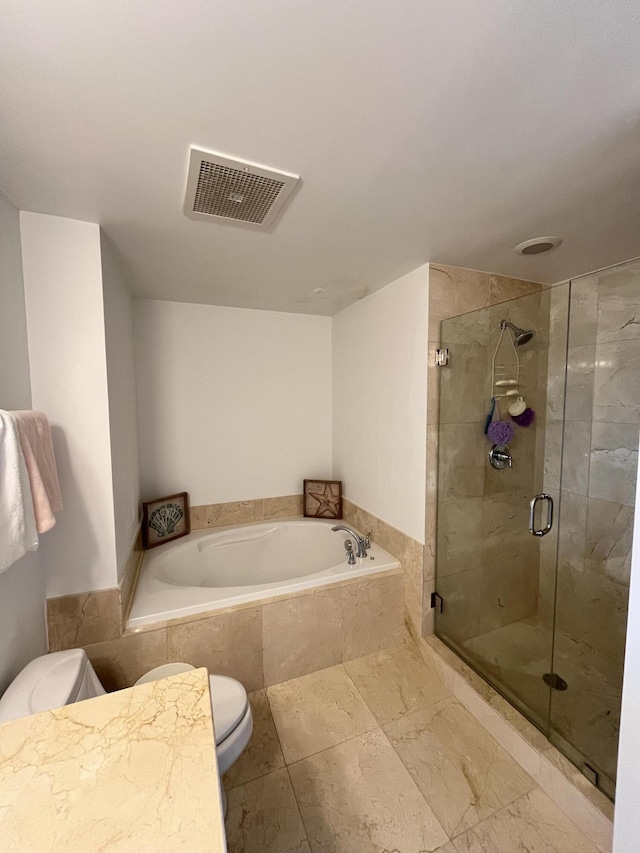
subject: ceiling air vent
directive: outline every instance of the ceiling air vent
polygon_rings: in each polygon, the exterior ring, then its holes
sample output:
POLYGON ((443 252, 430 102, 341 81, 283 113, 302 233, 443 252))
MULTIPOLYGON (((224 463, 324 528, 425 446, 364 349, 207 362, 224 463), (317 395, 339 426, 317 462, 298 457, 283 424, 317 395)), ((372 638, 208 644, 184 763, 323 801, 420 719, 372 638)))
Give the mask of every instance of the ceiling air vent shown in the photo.
POLYGON ((190 218, 199 219, 220 218, 226 221, 242 223, 266 228, 271 225, 299 180, 298 176, 280 172, 262 166, 191 147, 184 213, 190 218))

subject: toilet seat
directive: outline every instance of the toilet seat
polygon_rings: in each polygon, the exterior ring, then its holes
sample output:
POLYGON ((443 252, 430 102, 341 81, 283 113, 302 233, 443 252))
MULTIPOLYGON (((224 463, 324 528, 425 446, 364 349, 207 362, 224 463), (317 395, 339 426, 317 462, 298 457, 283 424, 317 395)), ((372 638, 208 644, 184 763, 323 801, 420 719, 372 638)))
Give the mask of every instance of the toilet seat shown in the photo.
MULTIPOLYGON (((211 701, 213 713, 216 750, 220 775, 224 774, 242 754, 251 736, 253 725, 252 715, 246 691, 242 684, 231 677, 213 674, 209 676, 211 701)), ((137 681, 135 685, 157 680, 194 669, 192 665, 184 663, 164 664, 148 672, 137 681)))
POLYGON ((238 727, 245 716, 248 705, 246 690, 239 682, 232 678, 220 675, 209 675, 214 722, 216 747, 220 745, 238 727))

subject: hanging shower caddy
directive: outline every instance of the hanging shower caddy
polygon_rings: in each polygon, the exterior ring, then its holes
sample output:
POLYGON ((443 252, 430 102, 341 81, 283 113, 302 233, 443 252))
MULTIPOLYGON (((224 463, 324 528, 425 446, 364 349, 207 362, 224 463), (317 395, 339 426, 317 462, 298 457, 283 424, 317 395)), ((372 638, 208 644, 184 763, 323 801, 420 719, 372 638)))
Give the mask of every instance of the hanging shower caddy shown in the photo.
POLYGON ((503 319, 500 323, 500 334, 493 354, 491 380, 492 397, 496 399, 504 397, 513 397, 519 395, 520 371, 520 362, 515 344, 510 334, 506 335, 508 345, 504 338, 507 327, 507 321, 503 319))

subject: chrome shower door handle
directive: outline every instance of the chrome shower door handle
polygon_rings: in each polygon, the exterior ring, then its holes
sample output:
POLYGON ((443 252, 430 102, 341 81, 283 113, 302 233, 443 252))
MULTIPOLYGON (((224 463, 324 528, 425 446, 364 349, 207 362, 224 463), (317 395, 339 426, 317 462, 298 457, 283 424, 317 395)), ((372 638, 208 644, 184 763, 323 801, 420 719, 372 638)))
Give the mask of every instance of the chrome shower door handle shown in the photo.
POLYGON ((541 537, 549 533, 553 525, 553 511, 554 505, 553 498, 548 493, 540 493, 533 498, 530 503, 529 526, 529 532, 536 537, 541 537), (535 512, 537 503, 542 500, 547 501, 547 516, 546 527, 539 529, 535 529, 535 512))

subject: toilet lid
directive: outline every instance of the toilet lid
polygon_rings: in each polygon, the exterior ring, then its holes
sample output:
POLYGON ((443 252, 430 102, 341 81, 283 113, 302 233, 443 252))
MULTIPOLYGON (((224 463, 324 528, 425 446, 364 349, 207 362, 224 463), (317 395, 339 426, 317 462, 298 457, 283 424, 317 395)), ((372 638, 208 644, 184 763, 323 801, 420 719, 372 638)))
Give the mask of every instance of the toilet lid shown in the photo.
POLYGON ((233 732, 244 716, 247 705, 247 695, 243 686, 235 679, 219 675, 210 675, 210 685, 214 723, 216 745, 218 745, 233 732))

